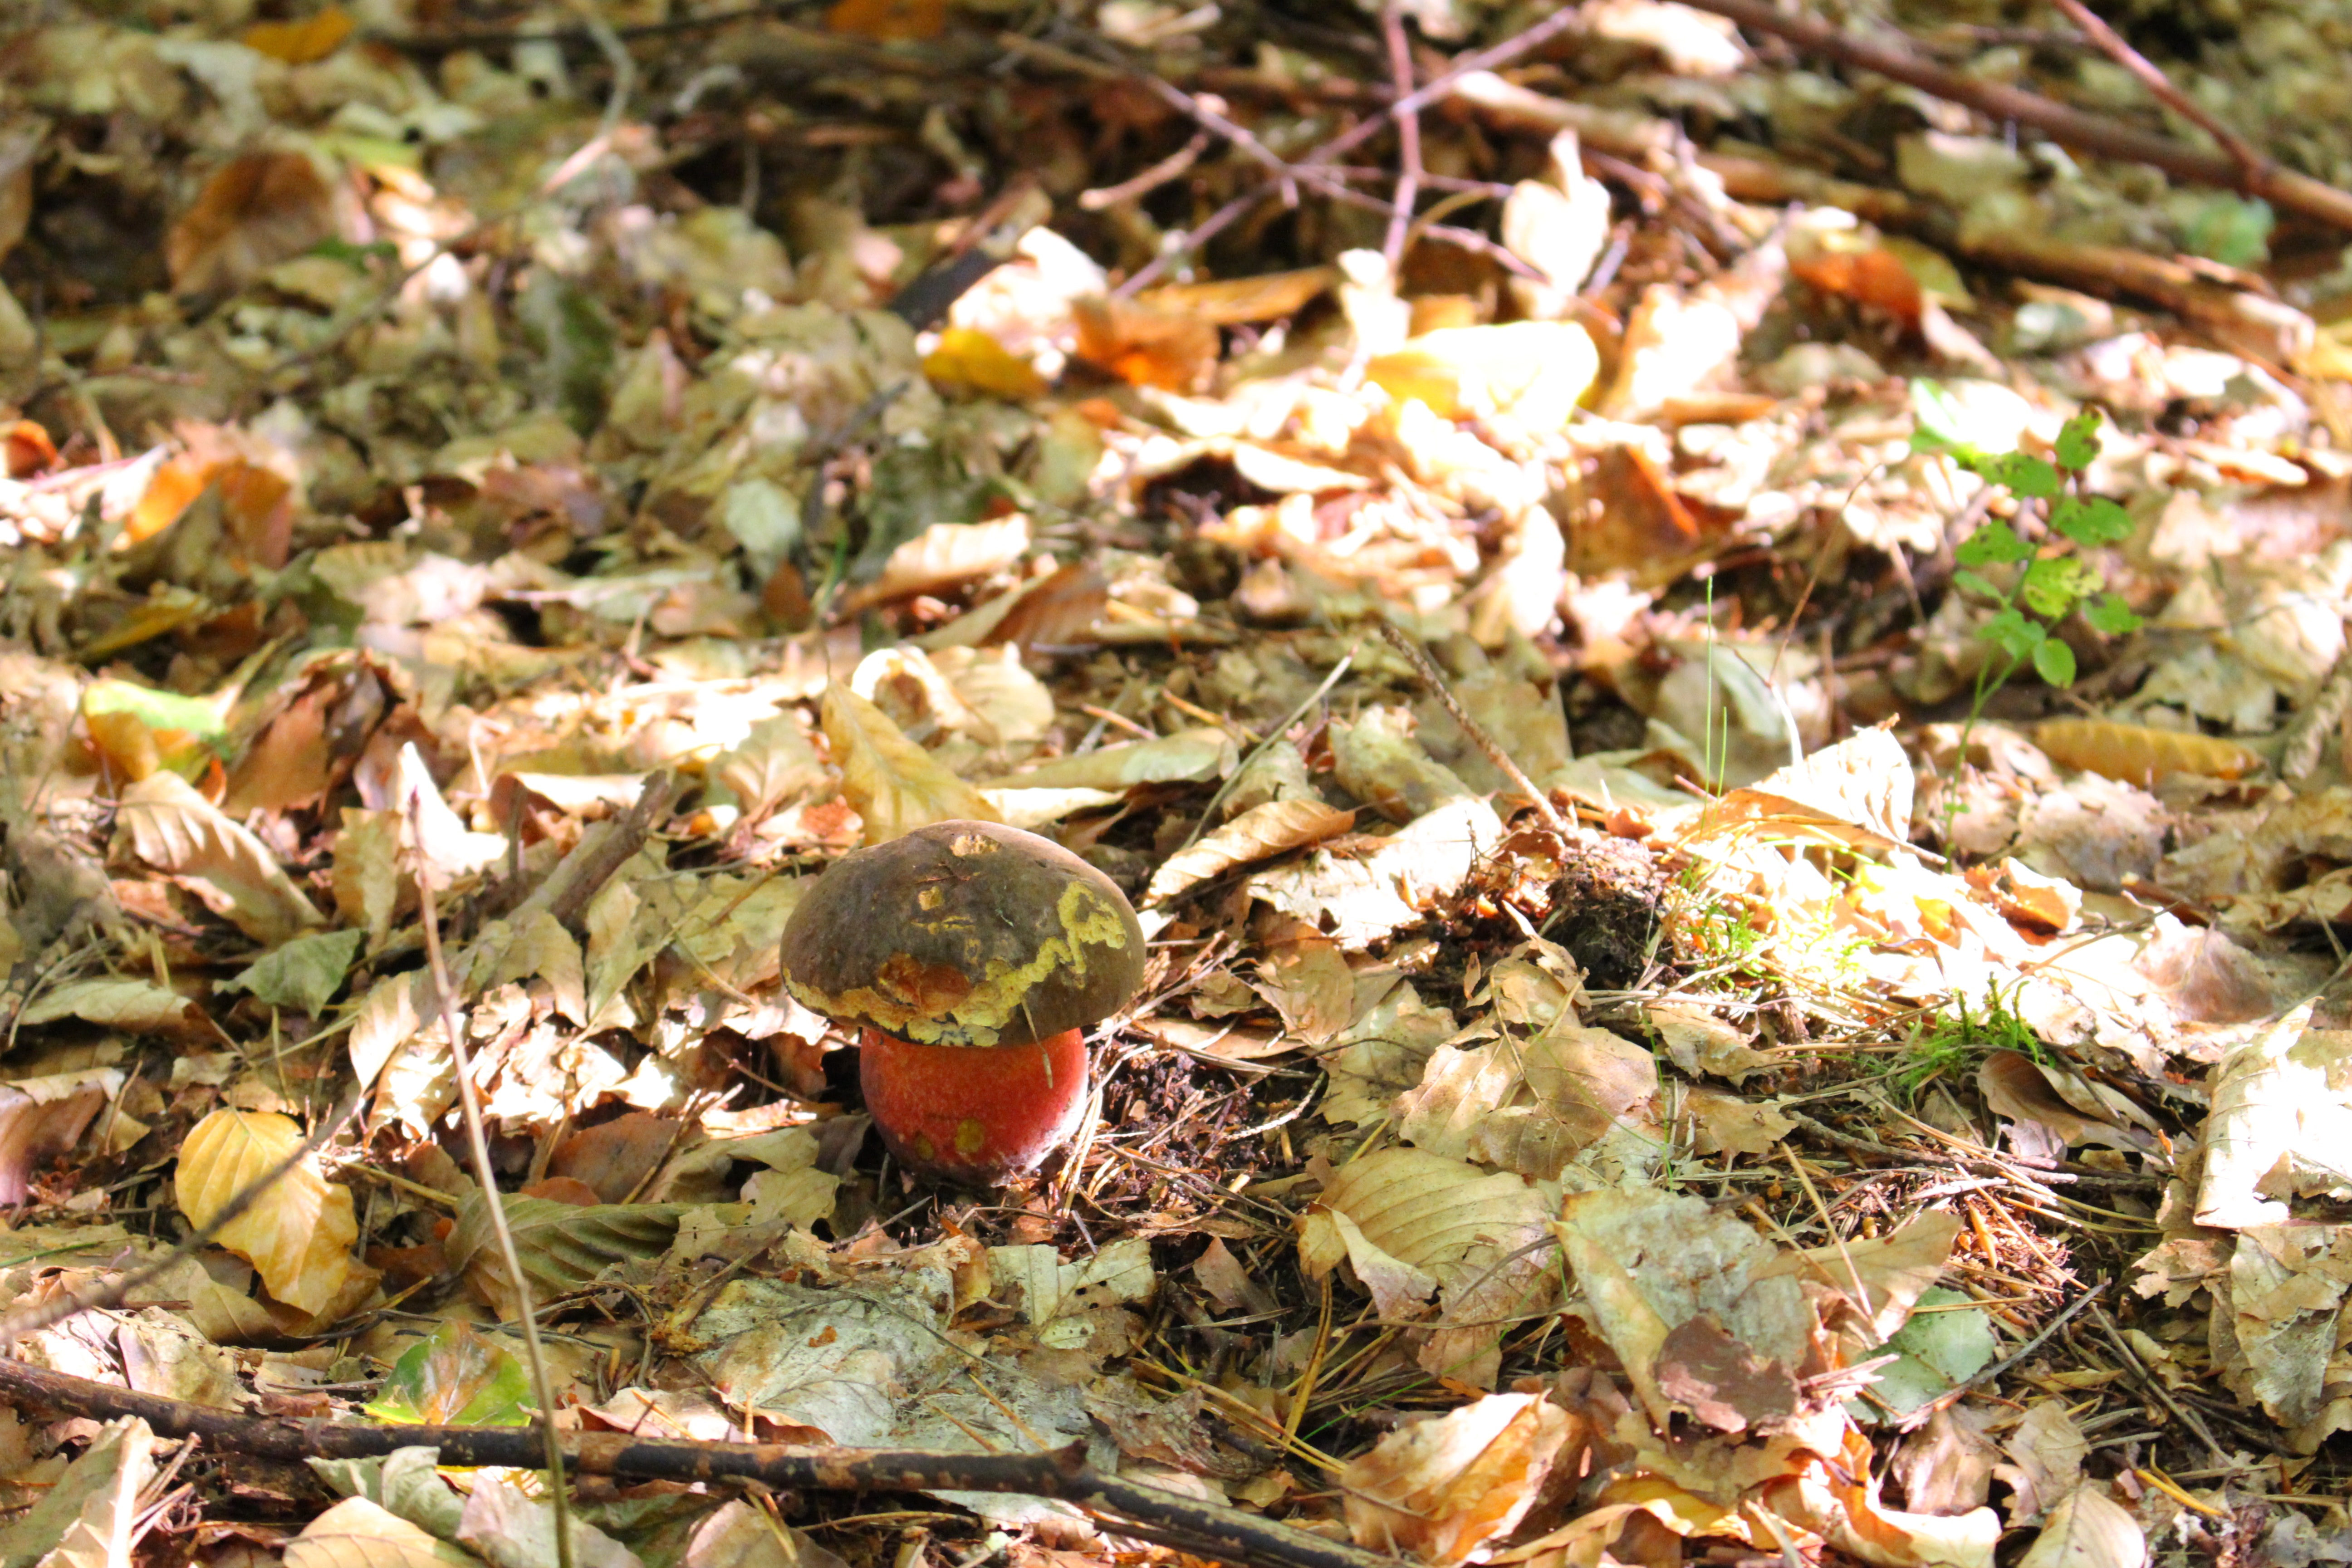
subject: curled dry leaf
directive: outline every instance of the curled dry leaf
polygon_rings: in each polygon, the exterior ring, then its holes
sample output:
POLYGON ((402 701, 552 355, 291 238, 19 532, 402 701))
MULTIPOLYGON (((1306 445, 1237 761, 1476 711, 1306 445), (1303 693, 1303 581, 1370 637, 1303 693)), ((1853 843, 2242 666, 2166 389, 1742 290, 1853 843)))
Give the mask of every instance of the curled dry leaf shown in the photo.
POLYGON ((1337 837, 1353 828, 1356 814, 1308 799, 1277 799, 1254 806, 1161 864, 1146 890, 1146 905, 1163 900, 1224 872, 1337 837))
POLYGON ((2085 1483, 2058 1500, 2051 1510, 2040 1536, 2019 1560, 2018 1568, 2144 1568, 2150 1559, 2146 1535, 2137 1519, 2095 1483, 2085 1483))
POLYGON ((1343 1259, 1354 1269, 1387 1321, 1420 1316, 1432 1291, 1443 1291, 1436 1331, 1423 1347, 1419 1360, 1425 1369, 1466 1383, 1490 1387, 1498 1369, 1500 1339, 1507 1326, 1549 1297, 1558 1283, 1542 1240, 1550 1205, 1542 1194, 1515 1174, 1488 1173, 1462 1162, 1405 1148, 1391 1148, 1360 1157, 1344 1168, 1300 1221, 1300 1257, 1309 1274, 1319 1279, 1343 1259))
POLYGON ((2047 721, 2035 727, 2033 740, 2042 752, 2059 765, 2146 787, 2177 773, 2234 780, 2261 767, 2262 756, 2243 746, 2217 737, 2103 720, 2067 719, 2047 721))
POLYGON ((848 613, 921 594, 934 593, 992 575, 1015 563, 1027 552, 1032 536, 1028 517, 1014 513, 1000 519, 971 523, 936 523, 898 546, 886 560, 878 578, 845 596, 842 608, 848 613))
POLYGON ((1022 773, 991 781, 991 787, 1005 789, 1076 788, 1121 790, 1146 784, 1204 781, 1228 773, 1236 759, 1236 746, 1226 731, 1211 726, 1183 730, 1157 739, 1111 745, 1080 755, 1058 759, 1022 773))
MULTIPOLYGON (((351 1248, 359 1232, 350 1189, 326 1181, 313 1154, 287 1170, 268 1193, 216 1233, 215 1241, 254 1264, 272 1298, 309 1314, 321 1312, 340 1299, 354 1268, 351 1248)), ((203 1229, 246 1189, 278 1170, 306 1141, 299 1124, 281 1114, 222 1108, 197 1123, 182 1147, 175 1179, 175 1201, 191 1224, 203 1229)))
POLYGON ((175 291, 184 295, 235 289, 268 267, 331 237, 336 228, 332 192, 309 155, 300 152, 264 151, 240 154, 208 178, 192 206, 173 225, 165 239, 165 258, 175 291))
POLYGON ((1538 1394, 1490 1394, 1447 1413, 1391 1432, 1369 1452, 1343 1465, 1339 1474, 1349 1531, 1359 1545, 1386 1552, 1406 1552, 1432 1564, 1456 1564, 1517 1525, 1540 1494, 1553 1462, 1575 1426, 1570 1413, 1538 1394))
POLYGON ((254 940, 272 947, 324 920, 259 837, 218 811, 183 778, 161 772, 127 788, 121 795, 120 822, 142 861, 179 878, 208 906, 254 940))
POLYGON ((26 1200, 31 1175, 72 1148, 99 1109, 121 1091, 125 1078, 121 1068, 101 1068, 0 1083, 0 1204, 16 1205, 26 1200))
POLYGON ((949 773, 937 760, 908 739, 873 704, 837 681, 827 684, 822 702, 822 721, 843 776, 843 794, 863 820, 865 843, 879 844, 931 823, 949 820, 1002 821, 1001 814, 971 784, 949 773))
POLYGON ((1524 321, 1502 325, 1446 328, 1421 334, 1392 353, 1374 356, 1366 367, 1367 376, 1400 403, 1418 398, 1443 420, 1507 415, 1533 428, 1563 426, 1599 373, 1599 357, 1591 339, 1582 327, 1558 321, 1524 321))

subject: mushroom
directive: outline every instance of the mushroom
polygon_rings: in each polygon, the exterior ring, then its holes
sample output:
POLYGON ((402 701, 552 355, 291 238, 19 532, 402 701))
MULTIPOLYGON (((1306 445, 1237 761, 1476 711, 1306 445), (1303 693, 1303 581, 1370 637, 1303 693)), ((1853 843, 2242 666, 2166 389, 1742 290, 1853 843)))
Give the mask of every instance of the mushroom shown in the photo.
POLYGON ((1145 942, 1133 908, 1109 878, 1047 838, 993 823, 959 820, 936 823, 841 858, 803 893, 782 935, 782 971, 791 994, 816 1012, 860 1029, 860 1075, 866 1100, 887 1146, 909 1169, 980 1185, 1033 1169, 1074 1131, 1086 1101, 1088 1059, 1082 1031, 1123 1006, 1142 982, 1145 942))

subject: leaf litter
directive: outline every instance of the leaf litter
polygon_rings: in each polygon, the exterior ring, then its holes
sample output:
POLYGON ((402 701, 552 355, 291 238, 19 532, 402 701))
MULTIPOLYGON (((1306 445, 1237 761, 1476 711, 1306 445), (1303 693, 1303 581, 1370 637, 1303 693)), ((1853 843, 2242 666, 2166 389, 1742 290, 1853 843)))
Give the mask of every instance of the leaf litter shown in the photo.
POLYGON ((330 5, 165 3, 28 17, 0 75, 0 1180, 11 1551, 68 1563, 1024 1564, 1190 1555, 1310 1568, 1352 1563, 2315 1562, 2352 1552, 2346 1449, 2347 771, 2352 108, 2323 70, 2344 24, 2310 0, 2178 7, 2189 23, 1843 7, 1844 32, 1739 1, 1602 0, 1550 13, 1430 0, 1307 19, 1254 5, 330 5), (1094 1039, 1096 1091, 1074 1141, 1034 1178, 982 1194, 912 1182, 867 1137, 851 1040, 778 986, 777 941, 805 879, 846 849, 954 816, 1046 831, 1129 891, 1153 943, 1144 994, 1094 1039), (574 1473, 562 1510, 530 1457, 463 1468, 401 1426, 524 1426, 551 1394, 563 1434, 902 1454, 860 1482, 574 1473), (286 1416, 380 1426, 390 1446, 298 1465, 256 1436, 286 1416), (462 1089, 484 1108, 486 1171, 457 1131, 462 1089))

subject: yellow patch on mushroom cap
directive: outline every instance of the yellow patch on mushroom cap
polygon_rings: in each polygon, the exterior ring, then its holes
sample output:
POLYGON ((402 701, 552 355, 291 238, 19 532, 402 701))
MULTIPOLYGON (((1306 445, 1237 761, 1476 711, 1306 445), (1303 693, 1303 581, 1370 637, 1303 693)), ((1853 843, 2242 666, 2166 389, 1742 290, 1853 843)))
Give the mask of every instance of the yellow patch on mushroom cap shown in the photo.
MULTIPOLYGON (((1127 950, 1130 917, 1098 889, 1082 881, 1066 885, 1056 901, 1055 919, 1062 933, 1041 942, 1028 962, 1016 965, 992 959, 977 981, 944 964, 887 964, 872 984, 831 994, 788 976, 788 989, 803 1004, 827 1016, 857 1018, 888 1033, 918 1043, 992 1047, 999 1044, 1008 1024, 1021 1014, 1031 991, 1060 970, 1068 970, 1082 986, 1094 961, 1127 950)), ((929 931, 971 926, 970 915, 960 914, 909 922, 929 931)), ((972 852, 959 843, 958 854, 972 852)))

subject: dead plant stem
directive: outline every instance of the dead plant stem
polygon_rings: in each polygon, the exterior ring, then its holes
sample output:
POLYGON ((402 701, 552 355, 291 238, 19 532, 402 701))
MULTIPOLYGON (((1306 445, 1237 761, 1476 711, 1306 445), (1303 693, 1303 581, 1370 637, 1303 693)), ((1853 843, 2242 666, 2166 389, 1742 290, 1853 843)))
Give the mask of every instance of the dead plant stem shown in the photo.
POLYGON ((1415 638, 1384 616, 1375 620, 1376 629, 1412 667, 1423 684, 1485 755, 1530 801, 1549 826, 1565 840, 1574 836, 1569 825, 1492 734, 1465 710, 1454 693, 1449 681, 1415 638))
MULTIPOLYGON (((437 902, 427 856, 419 850, 413 864, 428 965, 451 1058, 470 1157, 485 1212, 515 1296, 527 1362, 540 1409, 537 1422, 549 1480, 558 1568, 575 1568, 562 1445, 555 1426, 556 1405, 539 1337, 534 1302, 504 1211, 484 1127, 478 1089, 473 1080, 452 980, 440 939, 437 902)), ((406 812, 419 846, 426 840, 416 797, 410 795, 406 812)))

